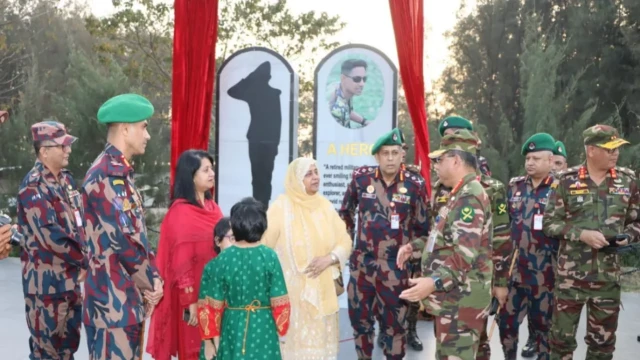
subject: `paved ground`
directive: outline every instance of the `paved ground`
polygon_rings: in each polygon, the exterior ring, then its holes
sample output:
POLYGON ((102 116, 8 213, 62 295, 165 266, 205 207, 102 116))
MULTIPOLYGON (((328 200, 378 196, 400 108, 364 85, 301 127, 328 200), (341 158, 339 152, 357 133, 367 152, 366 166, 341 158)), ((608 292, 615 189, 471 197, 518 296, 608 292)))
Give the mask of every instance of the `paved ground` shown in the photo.
MULTIPOLYGON (((18 259, 8 259, 0 262, 0 360, 28 360, 29 349, 28 344, 28 331, 25 324, 24 315, 24 302, 20 282, 20 267, 18 259)), ((624 310, 620 317, 617 348, 614 360, 630 360, 639 358, 640 344, 635 340, 640 333, 640 327, 634 327, 640 318, 640 294, 623 294, 623 302, 624 310)), ((341 331, 340 360, 352 360, 356 358, 347 312, 346 293, 340 299, 341 308, 340 317, 341 331)), ((435 346, 432 327, 432 323, 421 321, 418 325, 419 334, 425 345, 425 350, 421 352, 408 351, 405 359, 412 360, 416 359, 429 360, 435 359, 434 352, 435 346)), ((585 319, 583 315, 578 333, 579 348, 574 355, 576 360, 585 358, 586 350, 583 340, 585 319)), ((492 338, 492 348, 494 349, 493 360, 503 359, 500 349, 497 330, 492 338)), ((75 360, 88 360, 87 351, 83 330, 83 339, 75 360)), ((382 352, 375 349, 373 359, 384 359, 382 352)), ((527 335, 525 327, 521 327, 521 339, 525 339, 527 335)), ((151 360, 151 356, 146 355, 145 360, 151 360)))

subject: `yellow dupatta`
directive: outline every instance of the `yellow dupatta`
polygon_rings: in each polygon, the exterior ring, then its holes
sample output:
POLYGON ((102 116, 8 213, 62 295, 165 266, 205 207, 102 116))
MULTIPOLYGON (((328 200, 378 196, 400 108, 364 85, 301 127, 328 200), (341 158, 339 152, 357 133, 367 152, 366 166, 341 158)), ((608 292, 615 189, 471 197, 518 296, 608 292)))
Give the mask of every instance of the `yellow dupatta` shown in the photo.
POLYGON ((327 268, 317 278, 312 279, 303 273, 314 258, 328 255, 337 243, 330 212, 336 212, 332 204, 325 198, 318 193, 311 195, 307 194, 304 187, 303 180, 312 165, 316 164, 315 160, 308 158, 297 158, 289 165, 285 180, 285 192, 283 201, 284 215, 284 232, 287 248, 298 271, 303 278, 304 284, 300 298, 312 305, 318 314, 312 314, 313 318, 323 317, 338 312, 339 307, 334 285, 332 267, 327 268))

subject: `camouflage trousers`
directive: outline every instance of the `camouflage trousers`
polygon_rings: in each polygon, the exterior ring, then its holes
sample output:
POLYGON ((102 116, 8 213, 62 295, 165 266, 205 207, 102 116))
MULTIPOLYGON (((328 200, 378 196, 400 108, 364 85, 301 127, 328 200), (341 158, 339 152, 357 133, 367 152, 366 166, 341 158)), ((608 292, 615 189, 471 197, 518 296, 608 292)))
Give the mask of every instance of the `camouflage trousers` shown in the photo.
POLYGON ((27 323, 31 335, 29 341, 31 360, 47 359, 56 360, 67 360, 74 359, 74 355, 79 347, 81 326, 82 306, 82 296, 79 287, 75 290, 51 295, 25 295, 25 311, 27 323))
POLYGON ((587 308, 587 330, 585 341, 588 347, 586 359, 593 360, 611 360, 615 349, 616 335, 620 305, 621 289, 619 284, 613 282, 601 283, 592 283, 570 279, 557 279, 556 288, 554 298, 555 303, 550 337, 551 353, 551 359, 564 360, 573 360, 573 353, 577 346, 576 333, 582 309, 585 304, 587 308))
POLYGON ((553 288, 540 285, 529 285, 514 283, 509 288, 509 292, 506 305, 500 309, 498 322, 500 333, 500 338, 506 360, 516 360, 517 356, 519 328, 523 321, 526 315, 533 323, 534 337, 537 349, 536 353, 539 360, 545 360, 549 359, 549 332, 551 325, 551 321, 553 305, 553 288))
POLYGON ((347 288, 349 303, 349 317, 354 333, 356 351, 359 359, 371 359, 374 343, 374 322, 376 318, 380 321, 381 338, 384 344, 384 354, 388 360, 403 359, 405 354, 406 333, 405 322, 406 318, 407 304, 397 296, 408 286, 408 272, 397 269, 395 261, 387 260, 369 260, 365 262, 356 260, 353 255, 350 264, 350 278, 347 288))
POLYGON ((436 342, 436 359, 443 360, 475 360, 479 349, 480 341, 480 334, 486 326, 486 322, 485 309, 467 308, 458 308, 441 315, 435 317, 434 323, 436 342))
POLYGON ((85 325, 87 336, 87 340, 90 360, 141 360, 140 340, 144 330, 141 323, 121 328, 97 328, 85 325))

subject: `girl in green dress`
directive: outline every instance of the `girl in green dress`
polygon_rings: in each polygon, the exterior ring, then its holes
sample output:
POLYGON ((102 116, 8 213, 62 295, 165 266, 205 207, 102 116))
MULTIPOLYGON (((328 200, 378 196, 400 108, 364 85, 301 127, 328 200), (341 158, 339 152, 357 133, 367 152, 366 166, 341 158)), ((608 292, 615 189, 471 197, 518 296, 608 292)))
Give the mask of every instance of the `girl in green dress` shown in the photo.
POLYGON ((235 244, 224 251, 215 259, 206 265, 202 278, 199 299, 199 321, 201 334, 204 341, 201 359, 210 360, 216 356, 216 360, 255 359, 281 359, 279 337, 285 335, 288 329, 290 308, 285 282, 277 255, 273 250, 261 244, 260 240, 267 226, 266 213, 264 206, 251 197, 234 205, 231 210, 230 218, 232 231, 236 240, 235 244))

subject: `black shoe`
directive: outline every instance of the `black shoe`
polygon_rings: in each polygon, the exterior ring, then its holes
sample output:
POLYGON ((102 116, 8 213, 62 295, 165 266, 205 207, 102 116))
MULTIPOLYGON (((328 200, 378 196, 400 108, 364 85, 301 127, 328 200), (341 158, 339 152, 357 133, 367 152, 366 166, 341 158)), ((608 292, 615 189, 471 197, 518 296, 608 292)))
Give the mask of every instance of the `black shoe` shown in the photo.
POLYGON ((407 334, 407 341, 409 345, 413 350, 418 351, 422 351, 423 349, 423 345, 417 334, 418 333, 414 330, 410 330, 407 334))
POLYGON ((380 348, 384 348, 384 342, 382 337, 382 333, 381 331, 378 335, 377 341, 378 345, 380 348))
POLYGON ((521 356, 526 358, 530 358, 534 356, 536 352, 535 346, 536 344, 534 339, 530 337, 527 342, 521 353, 521 356))

